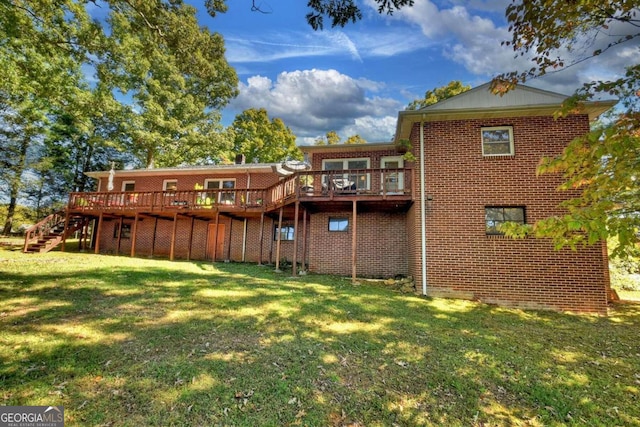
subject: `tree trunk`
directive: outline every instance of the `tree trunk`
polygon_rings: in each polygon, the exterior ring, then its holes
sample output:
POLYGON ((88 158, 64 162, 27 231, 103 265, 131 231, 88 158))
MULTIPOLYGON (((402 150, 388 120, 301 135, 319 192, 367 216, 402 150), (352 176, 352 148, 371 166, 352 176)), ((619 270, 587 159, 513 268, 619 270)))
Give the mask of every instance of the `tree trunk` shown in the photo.
POLYGON ((22 140, 20 148, 18 161, 10 168, 13 175, 9 182, 10 189, 10 200, 7 212, 7 216, 5 222, 2 234, 7 235, 11 232, 15 212, 17 204, 17 200, 20 188, 22 174, 24 170, 26 162, 26 155, 30 140, 28 136, 25 136, 22 140))

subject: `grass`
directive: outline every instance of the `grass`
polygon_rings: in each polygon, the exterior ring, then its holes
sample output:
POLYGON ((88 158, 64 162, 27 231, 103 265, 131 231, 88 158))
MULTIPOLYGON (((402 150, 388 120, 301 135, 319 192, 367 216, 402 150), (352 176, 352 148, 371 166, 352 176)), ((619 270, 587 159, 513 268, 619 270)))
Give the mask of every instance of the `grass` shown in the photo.
POLYGON ((353 285, 343 278, 315 275, 293 278, 256 265, 169 261, 55 252, 44 255, 25 255, 9 245, 0 249, 0 405, 65 405, 66 426, 197 426, 280 426, 284 425, 353 426, 475 425, 480 426, 640 425, 640 303, 625 303, 614 306, 609 317, 515 310, 463 301, 420 298, 372 285, 353 285))

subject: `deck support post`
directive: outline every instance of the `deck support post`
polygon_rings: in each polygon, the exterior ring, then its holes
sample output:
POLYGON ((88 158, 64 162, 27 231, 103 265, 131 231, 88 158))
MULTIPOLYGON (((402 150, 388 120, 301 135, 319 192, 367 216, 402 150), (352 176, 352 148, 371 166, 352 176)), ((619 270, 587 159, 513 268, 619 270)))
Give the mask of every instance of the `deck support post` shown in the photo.
POLYGON ((151 251, 151 257, 153 258, 155 250, 155 245, 156 241, 157 231, 158 218, 156 217, 155 216, 154 222, 153 235, 151 251))
POLYGON ((103 223, 103 214, 104 213, 100 212, 98 222, 96 237, 95 244, 95 248, 94 252, 95 254, 99 254, 100 246, 100 240, 102 231, 103 223))
POLYGON ((119 218, 118 227, 118 235, 116 251, 116 255, 119 255, 121 243, 122 236, 123 222, 123 217, 121 217, 119 218))
POLYGON ((131 249, 130 256, 133 257, 135 256, 135 248, 137 236, 137 229, 139 218, 139 214, 137 211, 135 214, 132 232, 131 241, 131 249))
POLYGON ((265 216, 264 209, 261 213, 260 223, 259 242, 259 254, 258 265, 262 265, 263 255, 263 249, 264 227, 264 218, 265 216))
POLYGON ((229 234, 229 236, 227 248, 227 254, 225 260, 225 262, 230 262, 231 260, 231 256, 230 258, 231 252, 231 247, 232 241, 231 237, 233 234, 233 223, 234 221, 232 216, 230 219, 229 234))
POLYGON ((216 211, 215 219, 214 238, 213 253, 212 258, 212 262, 215 262, 217 257, 217 243, 218 237, 219 217, 219 211, 216 211))
POLYGON ((284 206, 280 206, 278 226, 276 236, 276 250, 275 271, 277 272, 281 272, 280 268, 280 261, 281 239, 281 232, 284 206))
POLYGON ((352 213, 352 282, 356 283, 357 275, 357 201, 353 199, 352 206, 353 204, 352 213))
MULTIPOLYGON (((66 239, 67 235, 67 230, 69 226, 69 219, 70 215, 68 209, 66 209, 65 212, 64 228, 63 231, 61 247, 61 252, 65 252, 66 239)), ((81 245, 81 237, 79 240, 79 248, 81 245)))
POLYGON ((174 261, 175 250, 175 246, 177 227, 178 214, 175 212, 173 218, 173 223, 171 240, 170 253, 170 261, 174 261))
POLYGON ((191 258, 192 245, 194 226, 195 219, 192 215, 191 219, 190 228, 190 232, 188 245, 187 256, 187 260, 190 260, 191 258))
POLYGON ((296 199, 294 210, 294 239, 293 243, 292 266, 292 276, 296 277, 298 273, 297 268, 297 260, 298 238, 298 224, 299 206, 300 202, 296 199))

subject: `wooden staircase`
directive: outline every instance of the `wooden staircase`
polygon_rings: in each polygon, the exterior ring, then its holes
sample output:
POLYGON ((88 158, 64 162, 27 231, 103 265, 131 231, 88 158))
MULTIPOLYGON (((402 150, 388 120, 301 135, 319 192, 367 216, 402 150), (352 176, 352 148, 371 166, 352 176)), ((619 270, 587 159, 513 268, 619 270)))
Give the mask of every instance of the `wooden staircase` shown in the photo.
POLYGON ((58 246, 65 238, 74 232, 81 229, 85 224, 85 218, 78 216, 71 216, 65 229, 65 211, 60 211, 48 216, 30 228, 26 231, 25 242, 23 253, 46 253, 58 246))

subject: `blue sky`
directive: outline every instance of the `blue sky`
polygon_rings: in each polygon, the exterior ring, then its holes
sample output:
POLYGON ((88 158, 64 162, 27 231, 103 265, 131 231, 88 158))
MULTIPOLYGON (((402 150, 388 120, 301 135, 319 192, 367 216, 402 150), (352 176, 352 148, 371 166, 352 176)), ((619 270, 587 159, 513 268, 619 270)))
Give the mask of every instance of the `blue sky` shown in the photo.
MULTIPOLYGON (((426 90, 442 86, 455 79, 474 86, 487 82, 498 73, 531 68, 526 58, 517 58, 510 48, 501 46, 501 42, 510 39, 503 13, 510 0, 440 1, 416 0, 415 5, 391 16, 378 14, 374 0, 359 0, 364 19, 343 28, 326 28, 322 31, 313 31, 306 21, 307 2, 302 0, 255 0, 255 4, 269 13, 251 12, 251 0, 228 0, 229 11, 214 18, 206 14, 203 0, 186 0, 198 9, 198 17, 201 24, 224 36, 228 60, 238 73, 240 94, 223 112, 223 122, 228 125, 237 114, 248 108, 266 108, 270 116, 280 118, 297 134, 299 144, 309 144, 329 131, 337 131, 344 139, 356 133, 371 142, 392 140, 398 112, 412 100, 423 97, 426 90)), ((612 79, 620 75, 625 65, 637 62, 639 52, 637 42, 560 72, 527 83, 532 86, 569 95, 584 82, 602 78, 612 79)), ((575 58, 582 52, 561 53, 575 58)))

